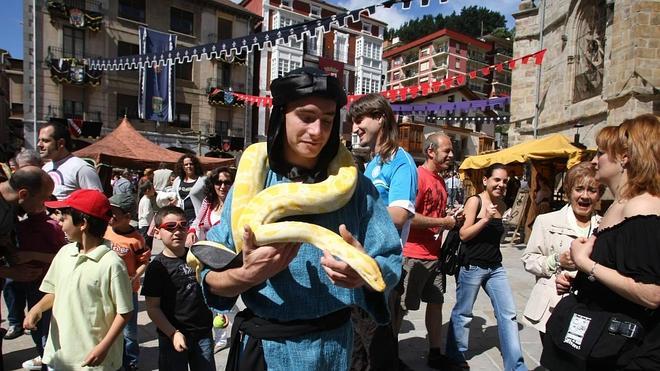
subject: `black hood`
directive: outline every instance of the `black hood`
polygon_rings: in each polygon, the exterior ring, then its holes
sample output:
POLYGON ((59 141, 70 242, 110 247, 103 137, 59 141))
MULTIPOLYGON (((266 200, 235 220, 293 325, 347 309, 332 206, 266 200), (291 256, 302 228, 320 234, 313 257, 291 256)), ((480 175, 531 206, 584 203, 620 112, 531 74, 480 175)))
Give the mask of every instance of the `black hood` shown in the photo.
POLYGON ((339 147, 340 109, 347 103, 347 97, 338 79, 316 68, 304 67, 292 71, 283 77, 275 79, 271 82, 271 92, 273 100, 267 135, 267 147, 270 169, 281 175, 287 176, 293 167, 284 160, 284 141, 286 136, 285 125, 285 114, 287 104, 302 98, 310 96, 316 96, 326 98, 337 102, 333 125, 329 140, 319 154, 319 160, 313 172, 319 172, 324 179, 327 175, 327 167, 331 160, 335 157, 339 147))

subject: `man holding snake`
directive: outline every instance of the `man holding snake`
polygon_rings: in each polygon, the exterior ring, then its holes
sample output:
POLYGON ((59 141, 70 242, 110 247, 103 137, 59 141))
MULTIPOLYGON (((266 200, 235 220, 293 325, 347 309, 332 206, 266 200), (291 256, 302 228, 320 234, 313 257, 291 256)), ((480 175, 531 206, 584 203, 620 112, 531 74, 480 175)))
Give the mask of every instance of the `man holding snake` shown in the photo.
MULTIPOLYGON (((373 259, 376 273, 384 282, 383 292, 375 291, 366 284, 374 285, 360 269, 355 270, 344 260, 309 243, 279 243, 257 246, 253 228, 241 226, 232 234, 232 209, 241 206, 232 202, 246 187, 238 185, 241 172, 251 168, 239 166, 236 183, 228 195, 221 222, 208 232, 207 238, 241 254, 223 267, 193 250, 194 256, 214 270, 204 269, 201 274, 202 287, 209 305, 220 310, 230 309, 240 294, 247 309, 239 314, 234 324, 232 339, 239 339, 243 344, 232 344, 226 370, 285 370, 298 369, 321 370, 345 370, 349 368, 353 334, 350 318, 350 306, 360 306, 379 323, 388 323, 389 317, 386 298, 399 280, 401 272, 401 250, 399 236, 384 205, 378 201, 378 192, 367 178, 355 171, 354 190, 343 206, 338 205, 331 211, 317 211, 314 206, 303 215, 290 216, 283 219, 323 227, 339 235, 348 243, 342 249, 354 250, 342 255, 350 257, 359 249, 371 257, 360 261, 373 259)), ((347 152, 339 142, 340 108, 346 104, 346 96, 338 79, 314 68, 301 68, 271 82, 273 102, 268 131, 265 184, 257 184, 267 189, 281 183, 318 184, 332 177, 333 160, 347 152)), ((303 204, 295 207, 311 208, 303 204)))

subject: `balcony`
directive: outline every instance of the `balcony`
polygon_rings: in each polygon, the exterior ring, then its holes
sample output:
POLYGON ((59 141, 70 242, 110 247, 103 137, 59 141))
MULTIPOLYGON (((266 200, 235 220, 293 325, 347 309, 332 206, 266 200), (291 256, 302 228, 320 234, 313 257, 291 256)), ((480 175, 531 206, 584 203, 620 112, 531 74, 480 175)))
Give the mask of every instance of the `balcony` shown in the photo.
POLYGON ((76 85, 87 85, 96 86, 100 85, 102 78, 102 71, 98 70, 92 70, 85 64, 83 54, 79 51, 66 51, 61 48, 49 46, 46 62, 51 71, 51 78, 58 83, 64 83, 76 85))
POLYGON ((232 107, 245 107, 245 101, 232 94, 234 92, 245 92, 245 84, 233 82, 230 87, 221 81, 221 79, 213 78, 208 78, 206 89, 208 96, 208 103, 211 105, 216 105, 232 107))
POLYGON ((92 0, 52 0, 48 1, 47 8, 52 19, 58 19, 61 21, 66 21, 75 28, 82 29, 88 29, 92 31, 98 31, 101 27, 103 18, 101 1, 92 0))
POLYGON ((85 121, 102 122, 102 110, 95 110, 101 107, 93 107, 89 110, 80 112, 71 112, 70 110, 66 110, 63 106, 52 105, 48 105, 46 113, 46 119, 73 119, 85 121))

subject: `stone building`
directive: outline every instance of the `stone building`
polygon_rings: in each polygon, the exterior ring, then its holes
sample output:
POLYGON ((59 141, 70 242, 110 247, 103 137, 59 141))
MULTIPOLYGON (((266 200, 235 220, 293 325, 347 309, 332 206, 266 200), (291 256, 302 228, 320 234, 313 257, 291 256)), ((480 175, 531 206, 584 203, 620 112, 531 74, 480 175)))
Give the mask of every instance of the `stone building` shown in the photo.
POLYGON ((541 67, 524 66, 513 70, 511 101, 511 125, 509 129, 509 143, 514 144, 533 138, 536 95, 536 69, 541 68, 539 103, 538 137, 552 133, 563 133, 572 138, 579 129, 580 142, 590 147, 595 146, 595 135, 602 126, 620 124, 624 119, 645 113, 660 114, 660 62, 660 2, 639 0, 521 0, 519 12, 514 14, 516 31, 514 42, 514 56, 521 56, 539 50, 539 27, 544 22, 543 47, 548 49, 541 67), (538 7, 546 3, 544 12, 538 7))
MULTIPOLYGON (((251 56, 176 65, 175 98, 176 103, 174 122, 162 123, 138 119, 138 70, 92 72, 83 62, 84 58, 125 56, 139 54, 138 29, 142 26, 177 35, 177 47, 187 47, 250 34, 260 17, 229 0, 186 1, 182 0, 53 0, 36 2, 36 42, 37 80, 36 120, 39 125, 52 119, 75 120, 87 127, 102 126, 104 132, 114 129, 118 119, 126 115, 140 132, 151 140, 164 146, 198 151, 198 140, 201 136, 217 134, 250 143, 251 135, 249 125, 251 112, 246 105, 226 104, 226 99, 211 99, 230 89, 236 92, 252 94, 251 56)), ((33 112, 32 43, 32 1, 24 0, 24 66, 25 138, 32 143, 33 112)))

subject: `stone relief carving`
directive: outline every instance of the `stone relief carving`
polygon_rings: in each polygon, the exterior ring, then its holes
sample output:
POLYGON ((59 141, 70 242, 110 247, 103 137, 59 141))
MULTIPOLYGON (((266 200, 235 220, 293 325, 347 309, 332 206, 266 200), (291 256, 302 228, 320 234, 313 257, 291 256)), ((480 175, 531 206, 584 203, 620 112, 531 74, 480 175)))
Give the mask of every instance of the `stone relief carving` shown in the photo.
POLYGON ((603 85, 604 63, 605 33, 607 19, 605 0, 586 0, 581 2, 577 10, 576 35, 575 74, 575 79, 573 95, 573 102, 577 102, 601 94, 603 85))

